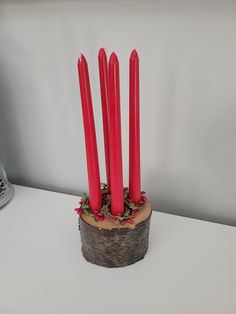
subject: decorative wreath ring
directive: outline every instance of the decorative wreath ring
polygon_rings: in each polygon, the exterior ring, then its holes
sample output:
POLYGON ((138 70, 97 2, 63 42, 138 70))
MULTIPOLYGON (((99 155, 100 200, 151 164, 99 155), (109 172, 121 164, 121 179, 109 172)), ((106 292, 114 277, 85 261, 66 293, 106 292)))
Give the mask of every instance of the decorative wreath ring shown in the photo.
POLYGON ((84 192, 79 203, 80 207, 74 209, 78 215, 86 214, 92 217, 97 221, 102 221, 105 219, 111 220, 115 224, 119 224, 124 225, 122 224, 128 223, 132 224, 134 223, 133 219, 139 210, 143 208, 145 203, 147 199, 146 194, 143 190, 141 193, 141 199, 136 203, 129 199, 129 191, 127 187, 123 188, 124 194, 124 212, 122 216, 116 216, 112 215, 111 208, 111 196, 107 184, 103 183, 101 184, 102 200, 102 206, 100 210, 96 211, 92 211, 90 207, 89 196, 84 192))

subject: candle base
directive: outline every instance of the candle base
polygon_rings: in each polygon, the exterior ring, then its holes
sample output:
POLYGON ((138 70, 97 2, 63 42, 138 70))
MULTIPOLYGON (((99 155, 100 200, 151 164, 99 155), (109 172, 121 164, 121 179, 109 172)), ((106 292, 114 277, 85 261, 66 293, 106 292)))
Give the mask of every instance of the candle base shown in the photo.
POLYGON ((112 268, 128 266, 137 262, 143 259, 148 249, 151 214, 151 204, 147 201, 142 209, 138 213, 133 220, 135 224, 116 225, 108 220, 95 222, 93 217, 83 214, 79 219, 79 227, 81 236, 82 248, 82 252, 85 259, 89 262, 100 266, 112 268))

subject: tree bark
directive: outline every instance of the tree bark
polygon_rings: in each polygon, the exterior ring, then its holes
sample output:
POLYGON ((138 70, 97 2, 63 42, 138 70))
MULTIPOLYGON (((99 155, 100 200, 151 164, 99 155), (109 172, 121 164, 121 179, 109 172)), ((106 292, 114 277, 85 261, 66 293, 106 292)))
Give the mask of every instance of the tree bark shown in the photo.
POLYGON ((143 221, 135 225, 135 228, 120 228, 106 229, 95 226, 88 223, 81 217, 79 219, 79 227, 81 236, 82 248, 82 252, 85 259, 89 262, 98 265, 111 268, 114 267, 124 267, 143 259, 148 249, 150 224, 151 212, 150 215, 143 221))

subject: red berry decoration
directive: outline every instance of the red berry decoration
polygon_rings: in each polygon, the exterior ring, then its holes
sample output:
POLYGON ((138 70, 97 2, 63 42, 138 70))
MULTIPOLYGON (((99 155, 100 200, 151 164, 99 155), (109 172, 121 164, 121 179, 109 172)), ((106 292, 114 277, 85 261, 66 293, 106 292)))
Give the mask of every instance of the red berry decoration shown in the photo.
POLYGON ((137 205, 141 206, 142 205, 145 203, 140 199, 137 203, 137 205))
POLYGON ((76 213, 79 215, 81 215, 83 212, 84 211, 80 208, 75 208, 76 213))
POLYGON ((111 201, 110 192, 106 184, 101 184, 102 201, 102 205, 101 209, 92 211, 90 207, 90 202, 89 198, 85 192, 79 202, 80 207, 75 209, 75 210, 78 215, 86 214, 90 215, 94 217, 96 221, 102 221, 105 219, 107 219, 114 223, 123 225, 127 223, 133 224, 135 222, 131 219, 134 218, 138 211, 144 205, 147 200, 146 193, 145 191, 141 191, 140 199, 136 202, 132 201, 129 197, 129 189, 126 187, 124 187, 124 201, 125 211, 123 215, 119 216, 112 216, 111 211, 111 201))
POLYGON ((142 201, 145 202, 147 201, 147 197, 146 196, 142 196, 142 201))

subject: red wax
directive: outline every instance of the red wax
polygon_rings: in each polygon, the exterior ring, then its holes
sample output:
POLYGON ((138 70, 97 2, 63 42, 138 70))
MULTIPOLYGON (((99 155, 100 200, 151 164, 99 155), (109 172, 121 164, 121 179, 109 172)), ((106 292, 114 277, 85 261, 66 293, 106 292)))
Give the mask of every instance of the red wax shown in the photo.
POLYGON ((130 56, 130 72, 129 107, 129 195, 130 199, 134 202, 139 202, 141 194, 140 163, 140 116, 139 93, 139 59, 136 50, 133 50, 130 56))
POLYGON ((110 95, 109 112, 110 134, 109 133, 110 147, 110 179, 111 201, 111 210, 113 215, 121 216, 124 211, 123 182, 122 165, 122 155, 121 132, 120 102, 119 72, 119 63, 116 54, 112 53, 110 57, 109 64, 109 91, 110 95))
POLYGON ((89 194, 90 204, 91 210, 95 211, 101 209, 101 201, 100 178, 98 158, 95 127, 93 112, 90 86, 88 70, 88 66, 85 58, 82 54, 78 60, 78 69, 80 88, 82 109, 84 126, 85 140, 86 147, 87 165, 88 176, 89 194))
POLYGON ((107 58, 105 50, 102 47, 99 51, 98 60, 99 64, 100 86, 101 96, 102 110, 103 124, 104 142, 105 156, 106 166, 106 170, 107 182, 109 188, 110 186, 110 180, 109 149, 109 121, 108 112, 109 100, 108 79, 108 69, 107 58))

